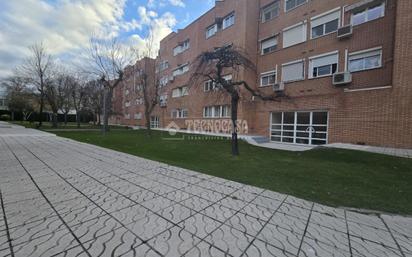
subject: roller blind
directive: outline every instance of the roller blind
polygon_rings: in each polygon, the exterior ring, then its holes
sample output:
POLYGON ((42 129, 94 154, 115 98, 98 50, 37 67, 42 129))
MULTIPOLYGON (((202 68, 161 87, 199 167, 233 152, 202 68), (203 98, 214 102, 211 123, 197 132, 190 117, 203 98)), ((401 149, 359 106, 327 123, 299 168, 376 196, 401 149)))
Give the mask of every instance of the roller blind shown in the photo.
POLYGON ((283 46, 284 48, 297 44, 301 43, 306 41, 307 35, 307 26, 306 22, 303 23, 290 28, 283 31, 283 46))
POLYGON ((282 65, 282 81, 284 82, 300 80, 304 79, 304 62, 302 61, 301 61, 294 63, 290 64, 286 64, 282 65))
POLYGON ((329 22, 340 18, 341 15, 340 10, 338 10, 336 11, 328 14, 311 20, 311 24, 312 28, 329 22))

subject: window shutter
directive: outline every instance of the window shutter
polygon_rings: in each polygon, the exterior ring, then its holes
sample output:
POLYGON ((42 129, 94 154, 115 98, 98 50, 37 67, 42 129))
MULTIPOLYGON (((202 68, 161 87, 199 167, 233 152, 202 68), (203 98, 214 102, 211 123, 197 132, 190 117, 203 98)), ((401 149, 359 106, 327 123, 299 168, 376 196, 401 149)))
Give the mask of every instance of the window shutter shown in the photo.
POLYGON ((283 46, 284 48, 297 44, 301 43, 306 41, 307 35, 307 25, 305 21, 304 23, 291 28, 287 29, 283 31, 283 46))

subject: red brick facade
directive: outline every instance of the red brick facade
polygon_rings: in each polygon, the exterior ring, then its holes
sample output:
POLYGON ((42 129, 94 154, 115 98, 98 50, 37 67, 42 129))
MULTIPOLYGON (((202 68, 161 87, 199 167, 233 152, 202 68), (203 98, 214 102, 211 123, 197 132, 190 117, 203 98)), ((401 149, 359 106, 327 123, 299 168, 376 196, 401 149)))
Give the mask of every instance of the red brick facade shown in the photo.
MULTIPOLYGON (((408 148, 412 148, 412 18, 412 2, 408 0, 321 0, 309 0, 301 5, 287 11, 286 4, 290 0, 225 0, 216 2, 216 6, 187 27, 162 39, 157 63, 168 61, 168 68, 158 73, 158 77, 171 77, 178 65, 189 64, 189 71, 176 77, 163 88, 161 94, 168 94, 167 108, 157 107, 152 115, 159 117, 160 127, 167 127, 172 120, 181 128, 187 128, 187 119, 204 119, 203 108, 207 106, 230 104, 228 97, 219 92, 204 92, 203 84, 192 86, 190 65, 201 52, 230 43, 245 49, 249 57, 256 65, 256 72, 232 72, 233 80, 243 79, 266 94, 273 94, 272 86, 260 87, 260 78, 262 73, 275 70, 277 82, 284 81, 282 73, 286 64, 296 60, 304 60, 304 79, 285 84, 285 97, 279 102, 265 102, 251 97, 244 91, 239 110, 239 118, 248 122, 249 134, 271 137, 271 112, 302 112, 323 111, 328 113, 327 132, 327 142, 360 143, 369 145, 408 148), (311 64, 314 57, 329 53, 338 54, 337 72, 346 72, 351 54, 370 49, 378 49, 381 54, 380 67, 362 71, 352 72, 352 83, 342 86, 333 86, 332 75, 311 79, 313 71, 311 64), (337 31, 312 39, 313 27, 318 17, 324 17, 331 13, 339 13, 339 27, 351 24, 351 16, 368 8, 372 9, 382 3, 384 7, 384 16, 353 26, 353 34, 347 39, 338 39, 337 31), (288 47, 282 46, 291 35, 285 29, 301 22, 306 29, 305 41, 288 47), (234 24, 219 31, 209 38, 206 37, 206 30, 217 21, 219 23, 234 13, 234 24), (273 52, 262 55, 260 42, 277 34, 277 48, 273 52), (278 15, 274 18, 263 22, 261 14, 264 7, 279 2, 278 15), (172 97, 173 89, 188 85, 188 95, 180 97, 172 97), (174 118, 171 113, 177 109, 185 109, 188 117, 174 118), (174 48, 185 43, 189 39, 189 47, 181 53, 174 55, 174 48)), ((125 108, 125 102, 133 100, 135 94, 124 95, 133 81, 129 81, 115 90, 114 109, 119 115, 113 117, 112 122, 130 125, 144 126, 144 117, 140 120, 134 120, 134 114, 138 112, 144 113, 142 107, 134 105, 125 108), (131 115, 130 119, 124 119, 127 114, 131 115)), ((372 12, 364 17, 372 17, 377 14, 372 12)), ((296 121, 295 128, 299 127, 299 121, 296 121)))

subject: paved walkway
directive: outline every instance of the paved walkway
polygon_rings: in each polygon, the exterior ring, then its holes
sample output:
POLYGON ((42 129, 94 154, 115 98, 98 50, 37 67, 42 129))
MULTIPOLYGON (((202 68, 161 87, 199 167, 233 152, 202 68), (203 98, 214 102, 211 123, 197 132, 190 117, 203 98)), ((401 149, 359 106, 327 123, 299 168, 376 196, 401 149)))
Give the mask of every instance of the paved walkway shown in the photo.
POLYGON ((389 148, 385 147, 380 147, 357 145, 351 144, 336 143, 332 144, 329 144, 324 147, 338 148, 352 150, 356 150, 382 154, 400 157, 411 158, 412 158, 412 149, 389 148))
POLYGON ((117 152, 39 132, 22 130, 19 134, 4 133, 5 128, 0 128, 0 256, 22 257, 35 256, 174 256, 247 256, 252 257, 281 256, 380 256, 412 256, 412 219, 398 216, 370 216, 328 207, 289 196, 245 185, 117 152))

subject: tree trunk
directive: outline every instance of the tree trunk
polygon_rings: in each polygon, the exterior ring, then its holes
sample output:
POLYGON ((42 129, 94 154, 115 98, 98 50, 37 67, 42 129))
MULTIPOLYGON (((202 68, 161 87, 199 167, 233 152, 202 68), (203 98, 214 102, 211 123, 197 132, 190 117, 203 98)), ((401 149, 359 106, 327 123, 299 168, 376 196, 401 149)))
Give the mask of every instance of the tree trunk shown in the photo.
POLYGON ((102 126, 103 133, 105 133, 109 131, 109 118, 111 106, 111 102, 112 90, 111 88, 105 88, 104 92, 103 111, 103 128, 102 126))
POLYGON ((150 122, 151 124, 150 112, 149 114, 146 110, 145 112, 146 126, 147 136, 151 137, 152 132, 151 129, 151 125, 150 122))
POLYGON ((67 117, 68 115, 66 111, 64 114, 64 123, 66 127, 67 125, 67 117))
POLYGON ((52 117, 52 126, 53 128, 57 128, 58 126, 58 122, 57 120, 58 116, 56 112, 53 112, 52 117))
POLYGON ((12 111, 11 114, 11 120, 14 121, 14 111, 12 111))
POLYGON ((76 110, 76 118, 77 128, 80 128, 80 115, 78 110, 76 110))
POLYGON ((43 94, 41 94, 40 99, 40 106, 39 115, 38 122, 39 122, 37 126, 39 129, 42 125, 42 118, 44 103, 44 98, 43 94))
POLYGON ((237 129, 237 123, 238 109, 239 95, 236 93, 231 95, 231 109, 232 129, 232 138, 231 142, 232 150, 232 155, 234 156, 238 156, 239 154, 238 140, 237 129))
POLYGON ((98 122, 98 125, 101 126, 101 113, 99 110, 97 113, 98 117, 97 115, 98 122))

